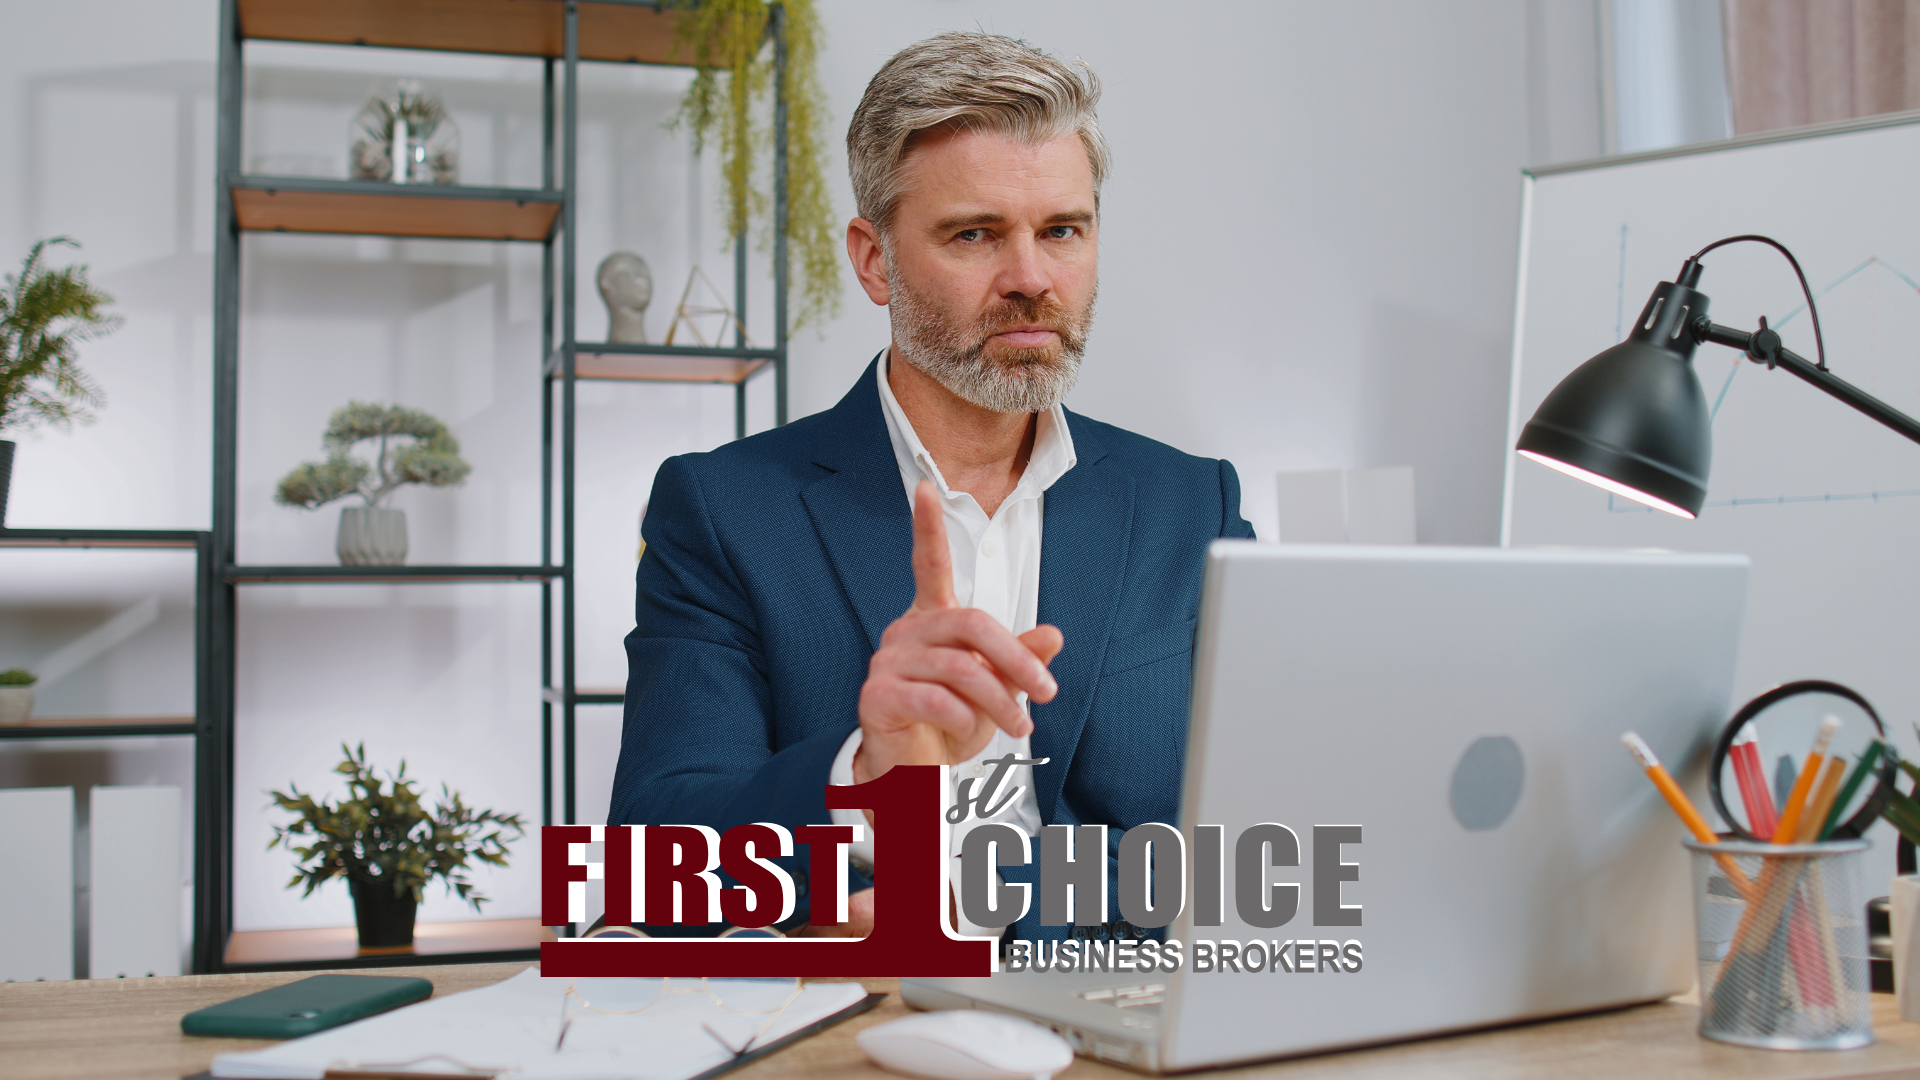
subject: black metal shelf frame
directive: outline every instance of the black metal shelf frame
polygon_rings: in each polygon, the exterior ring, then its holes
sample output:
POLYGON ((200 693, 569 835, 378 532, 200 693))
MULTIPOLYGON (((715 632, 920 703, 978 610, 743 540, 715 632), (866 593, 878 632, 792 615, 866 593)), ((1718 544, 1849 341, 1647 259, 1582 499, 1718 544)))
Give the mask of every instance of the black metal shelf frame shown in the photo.
MULTIPOLYGON (((773 126, 773 345, 750 349, 740 328, 731 348, 582 343, 577 338, 578 174, 577 149, 581 7, 602 4, 660 8, 659 0, 564 0, 561 55, 530 58, 542 64, 542 180, 539 188, 437 187, 246 175, 241 172, 244 44, 238 0, 221 0, 217 93, 216 226, 214 269, 214 478, 211 564, 207 589, 209 680, 202 711, 227 732, 210 776, 217 778, 219 856, 207 864, 196 894, 209 900, 196 919, 195 971, 224 971, 223 949, 232 925, 232 729, 234 722, 236 588, 260 584, 413 583, 472 581, 537 582, 541 590, 541 686, 551 688, 541 702, 542 824, 573 823, 576 815, 576 705, 618 703, 620 694, 577 692, 575 538, 576 388, 580 356, 616 354, 754 361, 762 366, 733 378, 647 376, 647 381, 699 383, 734 382, 735 437, 746 435, 747 385, 772 368, 775 424, 787 422, 788 371, 787 108, 783 87, 787 60, 784 7, 769 8, 775 91, 773 126), (541 382, 541 552, 538 566, 341 567, 240 565, 236 559, 241 231, 235 191, 504 201, 558 205, 553 225, 538 241, 542 249, 542 310, 540 355, 528 374, 541 382), (556 733, 559 741, 560 792, 554 792, 556 733)), ((747 247, 743 236, 734 247, 734 305, 744 325, 748 277, 747 247)), ((476 233, 466 238, 505 243, 508 238, 476 233)))
POLYGON ((478 582, 545 582, 561 575, 561 568, 552 566, 422 565, 371 566, 307 565, 271 566, 236 565, 225 568, 223 578, 229 584, 314 584, 318 583, 365 584, 412 584, 478 582))
POLYGON ((219 667, 214 643, 217 636, 215 554, 215 534, 202 530, 38 529, 0 529, 0 548, 191 549, 194 553, 194 721, 190 724, 131 724, 44 725, 0 730, 0 737, 9 740, 183 736, 194 737, 194 894, 192 960, 195 971, 210 971, 227 938, 218 919, 230 901, 233 716, 222 695, 231 691, 232 682, 219 667))

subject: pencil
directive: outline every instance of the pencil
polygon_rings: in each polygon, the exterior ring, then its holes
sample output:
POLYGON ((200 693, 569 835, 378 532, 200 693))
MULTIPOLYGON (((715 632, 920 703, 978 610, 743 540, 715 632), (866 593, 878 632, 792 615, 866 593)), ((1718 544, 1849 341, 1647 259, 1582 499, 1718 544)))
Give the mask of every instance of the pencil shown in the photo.
MULTIPOLYGON (((1720 839, 1695 808, 1669 772, 1665 769, 1647 743, 1634 731, 1622 734, 1621 741, 1643 767, 1646 774, 1695 838, 1703 844, 1718 844, 1720 839)), ((1732 859, 1718 854, 1717 859, 1729 878, 1744 895, 1751 896, 1751 882, 1732 859)))
POLYGON ((1749 727, 1732 744, 1729 754, 1746 813, 1748 832, 1757 837, 1770 837, 1777 824, 1777 819, 1765 781, 1756 738, 1749 727))
POLYGON ((1811 843, 1817 841, 1825 826, 1846 770, 1846 763, 1837 757, 1828 760, 1807 807, 1795 837, 1795 843, 1811 843))
POLYGON ((1791 844, 1797 838, 1800 820, 1805 813, 1808 799, 1819 773, 1820 767, 1833 738, 1842 723, 1837 716, 1830 714, 1823 718, 1813 744, 1783 808, 1779 822, 1772 839, 1774 844, 1791 844))
POLYGON ((1845 810, 1864 781, 1871 773, 1885 751, 1885 742, 1880 739, 1875 739, 1861 757, 1854 770, 1841 790, 1828 814, 1819 838, 1823 840, 1828 839, 1840 823, 1845 810))

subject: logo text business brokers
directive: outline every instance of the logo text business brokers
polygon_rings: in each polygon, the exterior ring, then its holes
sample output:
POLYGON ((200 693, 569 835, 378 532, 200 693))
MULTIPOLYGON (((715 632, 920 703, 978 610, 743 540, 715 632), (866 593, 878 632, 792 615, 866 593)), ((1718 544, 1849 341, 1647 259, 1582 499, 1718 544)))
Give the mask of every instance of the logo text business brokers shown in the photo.
MULTIPOLYGON (((553 976, 979 976, 994 971, 995 941, 953 936, 944 918, 950 895, 944 853, 943 768, 903 765, 866 784, 825 788, 827 807, 874 811, 876 865, 887 865, 887 904, 875 904, 873 932, 866 938, 735 938, 569 939, 542 944, 542 970, 553 976)), ((807 845, 808 922, 819 927, 847 921, 846 846, 859 839, 859 826, 811 825, 791 829, 765 822, 735 826, 722 834, 707 826, 551 826, 542 829, 542 923, 551 926, 585 922, 586 881, 603 879, 607 925, 767 927, 794 917, 799 890, 793 876, 775 859, 792 859, 797 845, 807 845), (603 843, 602 861, 588 861, 587 844, 603 843)), ((1194 927, 1223 926, 1228 848, 1223 826, 1198 824, 1189 839, 1167 824, 1146 823, 1124 831, 1117 845, 1117 905, 1122 919, 1143 930, 1168 926, 1192 903, 1194 927)), ((1360 971, 1360 941, 1305 940, 1158 942, 1012 942, 1007 969, 1174 971, 1190 961, 1192 971, 1360 971)), ((1108 826, 1055 824, 1042 827, 1037 857, 1041 925, 1102 925, 1108 909, 1108 826)), ((991 867, 1029 865, 1036 857, 1027 833, 1011 825, 987 822, 969 830, 962 845, 960 880, 951 892, 969 923, 1001 929, 1026 915, 1034 901, 1032 885, 998 880, 991 867)), ((1233 905, 1241 923, 1262 930, 1285 926, 1301 912, 1302 884, 1269 881, 1271 869, 1302 866, 1300 836, 1284 824, 1261 823, 1242 830, 1233 843, 1233 905)), ((1312 826, 1312 923, 1320 928, 1361 926, 1362 905, 1342 903, 1341 883, 1359 881, 1359 863, 1344 861, 1343 847, 1363 842, 1361 825, 1312 826)))

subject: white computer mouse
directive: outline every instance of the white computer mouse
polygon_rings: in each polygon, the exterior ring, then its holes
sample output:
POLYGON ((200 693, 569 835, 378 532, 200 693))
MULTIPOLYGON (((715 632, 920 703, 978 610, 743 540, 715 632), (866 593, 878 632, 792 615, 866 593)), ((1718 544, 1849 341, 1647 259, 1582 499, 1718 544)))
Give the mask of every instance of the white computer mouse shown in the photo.
POLYGON ((1001 1014, 969 1009, 925 1012, 865 1029, 855 1037, 862 1050, 879 1066, 893 1072, 936 1080, 1048 1080, 1071 1064, 1074 1054, 1067 1042, 1052 1031, 1028 1021, 1001 1014))

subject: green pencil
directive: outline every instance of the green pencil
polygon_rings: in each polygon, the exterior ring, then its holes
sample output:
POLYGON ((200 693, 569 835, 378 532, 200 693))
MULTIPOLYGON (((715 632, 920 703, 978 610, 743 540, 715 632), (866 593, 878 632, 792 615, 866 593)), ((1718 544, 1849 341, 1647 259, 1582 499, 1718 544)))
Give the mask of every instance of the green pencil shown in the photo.
POLYGON ((1825 841, 1840 822, 1844 810, 1885 750, 1884 741, 1876 738, 1861 757, 1857 765, 1842 787, 1818 836, 1819 840, 1825 841))

